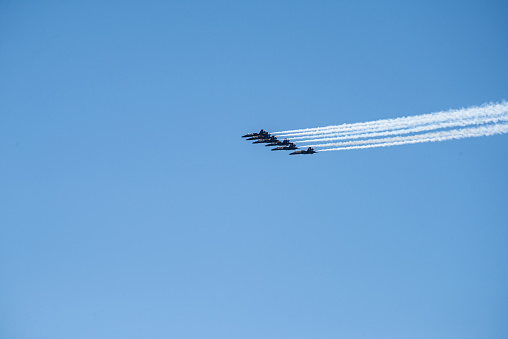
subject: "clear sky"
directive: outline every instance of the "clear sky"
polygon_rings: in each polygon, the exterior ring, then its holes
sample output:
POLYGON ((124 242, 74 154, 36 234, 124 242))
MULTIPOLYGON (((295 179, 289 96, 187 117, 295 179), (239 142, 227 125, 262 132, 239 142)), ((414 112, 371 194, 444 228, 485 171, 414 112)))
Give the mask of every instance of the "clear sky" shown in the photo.
POLYGON ((242 140, 239 136, 264 128, 270 131, 314 127, 428 113, 508 99, 508 3, 504 1, 76 1, 3 1, 0 6, 0 338, 45 338, 508 338, 508 135, 378 149, 320 153, 310 156, 288 156, 242 140))

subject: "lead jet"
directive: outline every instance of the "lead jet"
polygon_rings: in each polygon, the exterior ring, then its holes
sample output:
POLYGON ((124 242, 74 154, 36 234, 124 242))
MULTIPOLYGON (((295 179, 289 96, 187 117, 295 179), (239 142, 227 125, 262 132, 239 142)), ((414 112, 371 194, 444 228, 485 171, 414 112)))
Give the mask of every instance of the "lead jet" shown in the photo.
POLYGON ((285 150, 294 150, 298 148, 294 143, 290 143, 286 146, 280 146, 273 149, 272 150, 272 151, 285 150))
POLYGON ((270 143, 264 146, 284 146, 289 145, 289 139, 284 139, 283 141, 277 140, 274 142, 270 143))
POLYGON ((267 132, 263 129, 261 129, 259 133, 249 133, 245 135, 241 136, 244 138, 246 138, 262 135, 263 135, 267 132))
POLYGON ((304 154, 311 154, 318 153, 311 147, 310 147, 306 150, 301 150, 290 153, 289 155, 304 154))
POLYGON ((278 141, 279 140, 275 137, 277 136, 272 136, 269 138, 262 139, 258 139, 258 140, 253 142, 254 144, 259 143, 273 143, 278 141))
POLYGON ((271 137, 271 134, 265 131, 261 134, 259 134, 248 138, 245 140, 254 140, 263 139, 267 139, 271 137))

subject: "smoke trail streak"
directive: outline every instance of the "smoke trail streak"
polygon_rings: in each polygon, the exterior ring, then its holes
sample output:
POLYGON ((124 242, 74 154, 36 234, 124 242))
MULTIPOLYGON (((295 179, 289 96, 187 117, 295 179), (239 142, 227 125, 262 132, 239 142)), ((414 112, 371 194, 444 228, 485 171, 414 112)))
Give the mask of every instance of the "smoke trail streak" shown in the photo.
MULTIPOLYGON (((413 127, 417 125, 423 125, 437 122, 441 122, 453 120, 463 120, 463 119, 503 114, 508 111, 507 105, 497 105, 492 107, 475 108, 464 110, 446 112, 423 115, 405 118, 395 121, 388 122, 384 120, 375 121, 370 127, 359 129, 354 128, 337 130, 331 130, 326 131, 327 134, 340 135, 358 133, 364 133, 370 131, 380 131, 397 128, 402 128, 413 127)), ((320 137, 323 132, 315 132, 304 135, 299 135, 293 138, 295 140, 308 138, 309 136, 320 137)))
POLYGON ((307 138, 312 135, 316 136, 324 134, 335 133, 363 133, 367 131, 380 131, 389 129, 400 128, 445 121, 472 118, 480 116, 486 116, 506 113, 508 110, 508 103, 504 102, 500 104, 490 104, 471 108, 426 114, 409 117, 405 117, 390 119, 384 119, 368 122, 338 125, 325 127, 283 131, 275 133, 280 136, 291 137, 294 139, 303 138, 307 138))
MULTIPOLYGON (((330 137, 312 139, 297 141, 300 144, 315 142, 333 141, 338 140, 359 139, 395 135, 401 135, 448 128, 459 127, 463 127, 471 125, 478 125, 503 122, 508 122, 508 116, 500 116, 498 117, 486 117, 462 120, 457 120, 426 125, 411 128, 390 130, 379 132, 371 132, 330 137)), ((317 145, 302 145, 302 147, 321 147, 323 146, 315 144, 317 145)))
MULTIPOLYGON (((293 136, 300 135, 304 135, 328 132, 340 131, 361 130, 379 127, 379 125, 391 124, 408 124, 436 120, 446 120, 446 119, 466 117, 467 115, 484 114, 488 114, 491 112, 496 113, 496 110, 506 111, 508 105, 506 102, 501 104, 496 104, 484 105, 480 107, 471 107, 471 108, 426 114, 414 116, 389 119, 383 119, 375 121, 361 123, 347 124, 342 124, 342 125, 291 131, 293 136)), ((280 134, 288 131, 278 132, 280 134)))
POLYGON ((332 148, 320 150, 320 152, 359 149, 363 149, 381 147, 388 147, 398 145, 443 141, 448 140, 454 140, 472 137, 490 136, 492 135, 508 133, 508 123, 501 123, 492 125, 446 131, 434 133, 429 133, 404 137, 399 137, 379 139, 374 139, 351 142, 340 143, 343 147, 332 148), (364 145, 355 143, 364 142, 369 144, 364 145))
POLYGON ((294 140, 313 138, 321 138, 347 135, 360 134, 370 132, 375 132, 398 129, 411 128, 418 126, 422 126, 439 123, 443 123, 455 121, 462 121, 468 119, 476 119, 502 116, 508 114, 508 103, 507 106, 487 107, 483 110, 472 110, 457 112, 446 112, 446 114, 442 114, 431 116, 415 116, 402 122, 387 124, 385 125, 381 124, 360 130, 335 132, 334 130, 323 134, 318 134, 299 136, 291 138, 294 140))

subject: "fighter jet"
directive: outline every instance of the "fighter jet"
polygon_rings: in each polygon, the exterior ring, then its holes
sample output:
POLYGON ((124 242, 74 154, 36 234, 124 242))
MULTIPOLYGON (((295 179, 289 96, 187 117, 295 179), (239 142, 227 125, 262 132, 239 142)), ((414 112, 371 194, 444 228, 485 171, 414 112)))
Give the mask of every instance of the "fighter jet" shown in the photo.
POLYGON ((241 136, 244 138, 252 137, 256 136, 263 135, 267 132, 263 130, 265 129, 261 129, 259 133, 249 133, 245 135, 241 136))
POLYGON ((263 133, 256 135, 253 136, 246 139, 247 140, 254 140, 263 139, 267 139, 271 137, 271 134, 265 131, 263 131, 263 133))
POLYGON ((284 139, 283 141, 277 140, 274 142, 270 143, 264 146, 284 146, 289 145, 289 139, 284 139))
POLYGON ((277 136, 271 136, 270 138, 258 139, 258 140, 253 142, 254 144, 259 143, 273 143, 278 141, 279 140, 275 137, 277 136))
POLYGON ((306 150, 301 150, 290 153, 289 155, 304 154, 311 154, 318 153, 311 147, 310 147, 306 150))
POLYGON ((290 143, 286 146, 280 146, 273 149, 272 150, 272 151, 285 150, 294 150, 298 148, 294 143, 290 143))

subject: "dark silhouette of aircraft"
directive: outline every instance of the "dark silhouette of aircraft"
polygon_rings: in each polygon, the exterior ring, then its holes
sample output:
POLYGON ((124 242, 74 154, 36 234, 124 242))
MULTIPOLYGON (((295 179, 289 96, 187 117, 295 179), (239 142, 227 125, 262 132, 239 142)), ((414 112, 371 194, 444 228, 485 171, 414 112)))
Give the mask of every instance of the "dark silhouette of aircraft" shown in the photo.
POLYGON ((271 136, 270 138, 258 139, 258 140, 253 142, 254 144, 259 143, 273 143, 278 141, 277 137, 275 136, 271 136))
POLYGON ((249 133, 245 135, 241 136, 244 138, 247 138, 261 135, 265 135, 265 133, 268 133, 263 129, 261 129, 259 133, 249 133))
POLYGON ((290 153, 289 155, 304 154, 311 154, 318 153, 311 147, 310 147, 306 150, 301 150, 290 153))
POLYGON ((284 146, 289 145, 289 139, 284 139, 283 141, 277 140, 274 142, 270 143, 264 146, 284 146))
POLYGON ((286 146, 280 146, 273 149, 272 150, 272 151, 285 150, 294 150, 298 148, 294 143, 290 143, 286 146))
POLYGON ((254 140, 263 139, 267 139, 271 137, 271 134, 265 131, 263 134, 259 134, 248 138, 245 140, 254 140))

